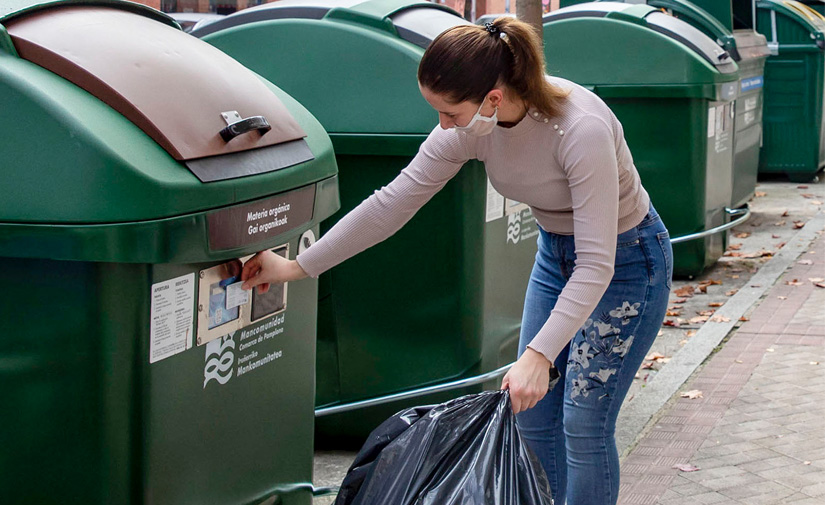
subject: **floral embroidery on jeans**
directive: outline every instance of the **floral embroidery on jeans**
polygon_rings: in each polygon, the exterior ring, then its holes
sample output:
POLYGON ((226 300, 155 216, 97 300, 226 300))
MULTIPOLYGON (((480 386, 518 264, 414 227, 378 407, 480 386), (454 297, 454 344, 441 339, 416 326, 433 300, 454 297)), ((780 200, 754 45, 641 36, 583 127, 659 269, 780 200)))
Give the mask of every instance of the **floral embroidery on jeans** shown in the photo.
POLYGON ((584 342, 580 345, 573 344, 571 351, 571 360, 579 365, 584 369, 589 368, 589 360, 595 356, 590 351, 590 343, 584 342))
POLYGON ((571 400, 588 397, 593 390, 600 389, 604 392, 597 398, 601 400, 610 396, 607 390, 608 379, 616 374, 634 339, 633 334, 621 339, 621 326, 629 324, 630 319, 638 316, 641 303, 632 303, 625 301, 622 306, 603 314, 596 320, 588 319, 582 330, 583 341, 572 344, 567 366, 572 378, 571 400), (590 371, 591 365, 598 367, 598 371, 590 371))
POLYGON ((621 318, 623 326, 631 322, 628 320, 632 317, 638 316, 638 308, 640 307, 641 303, 638 302, 631 305, 628 301, 624 301, 621 307, 618 307, 609 313, 610 316, 616 318, 621 318))

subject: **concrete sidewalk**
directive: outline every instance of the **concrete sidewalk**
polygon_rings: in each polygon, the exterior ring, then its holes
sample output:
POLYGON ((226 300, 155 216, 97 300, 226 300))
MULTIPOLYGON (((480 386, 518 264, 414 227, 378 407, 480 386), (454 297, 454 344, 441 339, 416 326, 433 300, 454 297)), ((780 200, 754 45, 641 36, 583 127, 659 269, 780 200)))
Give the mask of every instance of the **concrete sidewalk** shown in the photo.
POLYGON ((698 504, 786 504, 801 505, 825 503, 825 289, 808 279, 825 278, 825 236, 820 235, 746 316, 749 320, 731 334, 719 349, 681 389, 685 396, 690 390, 696 398, 683 398, 679 395, 660 411, 658 420, 629 453, 622 466, 621 504, 664 505, 698 504))

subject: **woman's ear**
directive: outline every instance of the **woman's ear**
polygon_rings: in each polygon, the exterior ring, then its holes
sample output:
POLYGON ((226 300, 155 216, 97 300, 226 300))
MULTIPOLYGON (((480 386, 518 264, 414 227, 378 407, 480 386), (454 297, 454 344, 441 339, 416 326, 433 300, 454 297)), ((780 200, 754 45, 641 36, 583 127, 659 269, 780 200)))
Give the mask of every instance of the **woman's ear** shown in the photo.
POLYGON ((487 98, 490 103, 493 107, 500 107, 504 96, 504 94, 502 90, 498 88, 495 88, 488 93, 487 98))

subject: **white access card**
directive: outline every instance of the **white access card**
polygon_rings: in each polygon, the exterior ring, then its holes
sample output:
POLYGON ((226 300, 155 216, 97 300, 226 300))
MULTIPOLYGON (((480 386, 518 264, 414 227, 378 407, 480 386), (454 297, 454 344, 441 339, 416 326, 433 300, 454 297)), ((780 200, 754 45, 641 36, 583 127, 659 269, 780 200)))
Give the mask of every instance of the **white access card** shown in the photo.
POLYGON ((244 282, 237 282, 226 287, 226 309, 230 310, 241 305, 248 303, 249 299, 249 291, 243 290, 241 287, 244 282))

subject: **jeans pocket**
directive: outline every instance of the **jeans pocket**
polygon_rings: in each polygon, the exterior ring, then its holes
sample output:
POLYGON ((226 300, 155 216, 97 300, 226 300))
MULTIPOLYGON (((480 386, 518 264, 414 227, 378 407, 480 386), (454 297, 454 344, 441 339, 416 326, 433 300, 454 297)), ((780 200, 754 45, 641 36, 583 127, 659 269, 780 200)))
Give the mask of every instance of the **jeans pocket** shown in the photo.
POLYGON ((666 267, 666 283, 669 290, 672 286, 673 267, 672 248, 668 231, 664 231, 657 233, 656 237, 661 249, 666 267))

